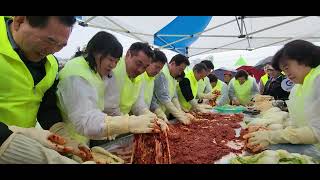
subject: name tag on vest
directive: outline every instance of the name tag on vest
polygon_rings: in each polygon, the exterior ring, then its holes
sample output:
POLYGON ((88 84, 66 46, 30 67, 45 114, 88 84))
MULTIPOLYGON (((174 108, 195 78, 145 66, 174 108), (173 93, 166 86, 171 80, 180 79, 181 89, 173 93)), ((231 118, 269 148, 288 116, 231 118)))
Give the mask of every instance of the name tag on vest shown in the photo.
POLYGON ((294 85, 294 83, 289 79, 288 78, 284 79, 281 83, 281 88, 285 91, 290 92, 294 85))

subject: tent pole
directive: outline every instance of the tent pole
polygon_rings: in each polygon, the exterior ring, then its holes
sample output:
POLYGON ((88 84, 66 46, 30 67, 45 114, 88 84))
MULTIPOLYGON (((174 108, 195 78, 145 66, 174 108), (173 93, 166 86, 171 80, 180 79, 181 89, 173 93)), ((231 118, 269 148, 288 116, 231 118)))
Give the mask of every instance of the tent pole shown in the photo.
POLYGON ((115 22, 111 19, 106 16, 103 16, 103 17, 111 22, 122 29, 123 30, 124 30, 128 33, 133 35, 131 36, 133 36, 137 39, 143 42, 145 41, 141 39, 141 38, 134 34, 130 33, 131 32, 117 23, 115 22))

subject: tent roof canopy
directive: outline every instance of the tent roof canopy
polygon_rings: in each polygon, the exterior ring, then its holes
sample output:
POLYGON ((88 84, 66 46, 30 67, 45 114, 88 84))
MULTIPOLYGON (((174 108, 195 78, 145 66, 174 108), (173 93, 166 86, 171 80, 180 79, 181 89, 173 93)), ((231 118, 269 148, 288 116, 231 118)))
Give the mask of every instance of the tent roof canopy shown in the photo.
POLYGON ((184 54, 190 57, 202 54, 235 50, 254 50, 259 48, 277 45, 281 45, 295 39, 302 39, 313 42, 320 41, 320 16, 81 16, 79 19, 80 24, 103 29, 114 31, 136 39, 145 42, 164 48, 170 49, 178 53, 184 54))

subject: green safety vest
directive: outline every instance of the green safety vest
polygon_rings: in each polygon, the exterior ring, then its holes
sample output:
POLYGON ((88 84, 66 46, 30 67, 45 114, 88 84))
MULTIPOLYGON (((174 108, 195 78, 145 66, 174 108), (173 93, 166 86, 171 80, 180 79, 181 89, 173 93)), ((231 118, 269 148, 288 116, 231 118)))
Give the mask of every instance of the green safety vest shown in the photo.
MULTIPOLYGON (((195 77, 194 74, 195 73, 191 70, 190 70, 186 72, 185 75, 186 78, 189 79, 192 92, 193 96, 196 97, 198 89, 198 82, 195 77)), ((190 110, 192 106, 189 102, 187 102, 183 95, 181 91, 180 86, 177 86, 177 92, 179 101, 182 107, 183 108, 187 110, 190 110)))
POLYGON ((45 67, 46 75, 35 87, 33 78, 30 72, 17 53, 13 49, 7 36, 6 24, 4 16, 0 16, 0 85, 0 121, 8 125, 15 125, 21 127, 34 127, 36 124, 36 120, 39 107, 45 92, 53 85, 58 71, 58 64, 53 55, 48 55, 45 67))
POLYGON ((205 89, 207 84, 210 84, 210 81, 208 77, 206 77, 204 78, 199 80, 198 83, 198 93, 204 93, 205 89))
POLYGON ((221 80, 218 79, 215 87, 213 87, 212 92, 214 92, 216 90, 221 92, 222 90, 223 85, 221 80))
POLYGON ((128 76, 126 69, 125 60, 124 58, 121 58, 118 63, 115 69, 114 70, 114 74, 120 93, 120 111, 124 114, 128 114, 131 110, 132 107, 137 100, 138 99, 141 88, 143 78, 142 74, 131 80, 128 76))
MULTIPOLYGON (((311 70, 304 79, 304 80, 303 84, 295 84, 289 95, 289 99, 287 102, 290 118, 292 119, 297 127, 300 127, 309 126, 308 120, 309 122, 308 114, 306 114, 304 110, 308 108, 308 104, 305 104, 305 102, 312 102, 314 97, 312 96, 315 92, 314 83, 315 79, 320 75, 320 65, 315 68, 312 68, 311 70)), ((320 149, 320 143, 319 143, 315 145, 320 149)))
POLYGON ((144 100, 148 108, 150 108, 151 103, 153 95, 154 87, 154 83, 155 77, 149 77, 149 76, 146 71, 143 75, 144 85, 144 100))
POLYGON ((269 79, 268 74, 263 75, 260 79, 260 82, 262 82, 264 86, 265 86, 268 80, 269 79))
POLYGON ((243 106, 250 102, 251 98, 251 92, 253 85, 254 78, 248 76, 248 78, 241 86, 238 80, 234 79, 232 81, 235 93, 235 94, 237 98, 243 106))
MULTIPOLYGON (((87 62, 83 57, 84 56, 79 56, 67 62, 64 67, 59 73, 59 80, 62 81, 66 78, 70 77, 71 76, 78 76, 84 79, 93 87, 94 87, 97 93, 98 97, 97 107, 102 111, 103 111, 104 107, 104 99, 105 89, 104 82, 98 72, 97 73, 92 70, 89 66, 87 62)), ((72 138, 80 142, 84 143, 88 143, 89 139, 86 137, 78 133, 71 121, 68 118, 67 112, 62 107, 60 103, 58 101, 58 107, 60 108, 63 119, 64 120, 66 124, 66 128, 72 138)), ((87 102, 82 102, 85 103, 87 102)))
MULTIPOLYGON (((212 92, 216 91, 215 90, 219 91, 221 95, 220 94, 217 98, 218 101, 219 99, 220 98, 222 94, 222 90, 224 83, 223 81, 222 83, 222 81, 218 79, 216 86, 212 88, 212 92)), ((227 100, 222 103, 226 104, 229 104, 230 102, 231 101, 227 100)), ((226 91, 225 93, 227 93, 226 91)))

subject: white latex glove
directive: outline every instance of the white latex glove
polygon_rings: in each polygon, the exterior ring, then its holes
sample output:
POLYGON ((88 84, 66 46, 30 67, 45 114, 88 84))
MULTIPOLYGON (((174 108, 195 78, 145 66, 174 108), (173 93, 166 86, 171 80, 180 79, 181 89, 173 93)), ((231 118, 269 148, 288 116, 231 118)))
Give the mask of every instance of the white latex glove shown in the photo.
POLYGON ((72 138, 71 137, 69 133, 65 127, 66 127, 66 124, 62 122, 60 122, 55 124, 50 128, 50 132, 57 134, 64 138, 66 141, 66 146, 72 147, 72 151, 69 153, 74 155, 73 159, 81 163, 85 161, 87 161, 92 160, 92 156, 90 148, 85 144, 78 141, 72 138), (76 157, 74 157, 74 156, 78 156, 76 157), (80 158, 82 159, 79 159, 80 158))
POLYGON ((105 136, 111 136, 117 134, 123 134, 131 132, 132 133, 137 133, 137 134, 141 133, 145 133, 160 132, 160 129, 156 128, 159 126, 156 123, 157 119, 156 115, 152 114, 147 114, 149 115, 133 116, 135 115, 129 116, 128 115, 122 116, 117 116, 113 117, 107 116, 105 121, 106 125, 105 132, 105 136))
POLYGON ((282 130, 268 131, 259 131, 247 134, 243 137, 248 140, 248 146, 253 146, 251 147, 257 146, 253 149, 253 153, 254 152, 265 149, 268 145, 273 144, 285 143, 298 144, 314 144, 318 142, 318 141, 315 137, 311 128, 307 127, 297 128, 293 128, 289 127, 287 128, 282 130))
POLYGON ((169 128, 167 124, 164 120, 158 118, 157 121, 157 123, 160 127, 161 131, 165 132, 169 131, 169 128))
POLYGON ((186 124, 190 124, 191 123, 191 119, 182 111, 177 109, 172 102, 169 102, 164 104, 166 108, 177 120, 186 125, 186 124))
POLYGON ((148 109, 146 108, 142 110, 141 109, 141 114, 138 115, 152 115, 157 116, 148 109))
POLYGON ((114 155, 103 148, 98 146, 94 146, 96 147, 92 147, 91 150, 93 155, 93 159, 95 163, 100 164, 124 164, 124 160, 114 155))
POLYGON ((211 110, 213 109, 213 107, 207 104, 201 103, 203 104, 198 104, 201 108, 211 110))
POLYGON ((212 94, 210 91, 210 93, 204 94, 203 93, 201 98, 204 99, 210 99, 208 100, 213 99, 217 98, 217 95, 216 94, 212 94))
POLYGON ((167 123, 169 123, 169 122, 164 112, 163 112, 161 108, 157 108, 154 112, 157 116, 159 118, 163 120, 167 123))
POLYGON ((41 144, 46 147, 54 150, 60 152, 65 153, 70 152, 74 149, 72 147, 64 145, 66 144, 66 140, 62 137, 61 136, 50 132, 51 131, 35 128, 23 128, 16 126, 8 126, 8 127, 12 132, 16 133, 20 133, 28 137, 37 141, 41 144))
POLYGON ((176 108, 180 111, 182 110, 180 103, 178 99, 179 98, 174 98, 173 97, 172 102, 176 108))
POLYGON ((232 100, 232 105, 236 105, 236 106, 240 105, 240 101, 236 99, 232 100))
POLYGON ((77 164, 79 163, 67 157, 60 154, 56 151, 52 149, 46 147, 36 140, 28 137, 20 133, 12 133, 0 147, 0 164, 77 164))
POLYGON ((199 112, 206 113, 210 112, 211 111, 202 107, 201 107, 200 103, 199 105, 195 99, 192 100, 188 102, 192 105, 192 110, 199 112))

